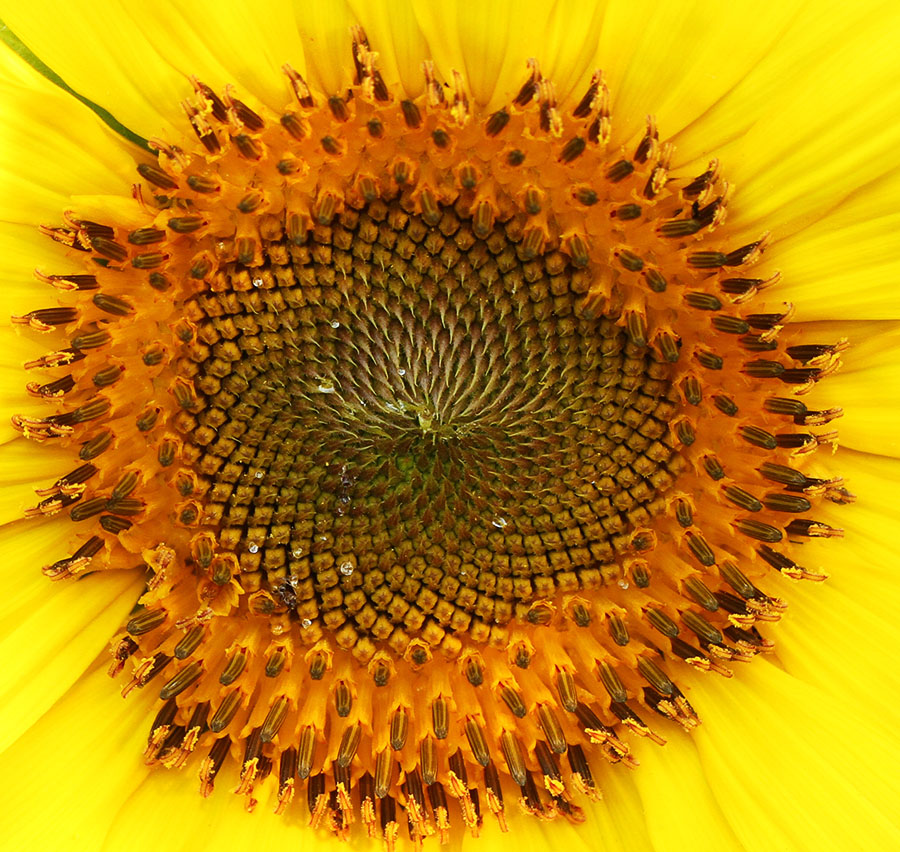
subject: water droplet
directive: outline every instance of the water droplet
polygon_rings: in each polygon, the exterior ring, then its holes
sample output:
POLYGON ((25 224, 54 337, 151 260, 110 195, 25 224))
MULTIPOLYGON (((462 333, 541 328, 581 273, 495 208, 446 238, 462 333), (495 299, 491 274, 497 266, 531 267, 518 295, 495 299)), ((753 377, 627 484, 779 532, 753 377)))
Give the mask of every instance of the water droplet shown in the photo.
POLYGON ((340 323, 336 320, 332 320, 330 324, 333 329, 336 329, 340 327, 340 323))
POLYGON ((629 588, 629 584, 627 580, 621 578, 618 582, 618 586, 624 590, 629 588))
POLYGON ((322 393, 330 394, 335 392, 335 387, 333 382, 329 380, 321 380, 317 386, 317 390, 322 393))
POLYGON ((406 370, 402 368, 398 369, 398 375, 400 375, 402 377, 406 375, 406 370))
POLYGON ((302 619, 301 624, 302 628, 308 628, 312 625, 312 621, 308 619, 302 619))
POLYGON ((257 277, 252 280, 253 286, 258 288, 262 286, 263 282, 262 278, 258 277, 257 277))
POLYGON ((296 558, 299 558, 303 556, 303 549, 299 547, 297 547, 292 551, 292 555, 296 558))
POLYGON ((248 546, 248 548, 249 552, 254 554, 258 552, 259 551, 259 547, 257 544, 253 543, 248 546))
POLYGON ((257 471, 254 475, 256 479, 262 479, 264 475, 262 471, 257 471))
POLYGON ((496 516, 492 521, 493 526, 499 529, 504 529, 508 525, 508 521, 504 518, 500 516, 496 516))
POLYGON ((339 569, 341 574, 345 576, 349 576, 353 574, 354 570, 353 562, 348 561, 342 562, 339 569))

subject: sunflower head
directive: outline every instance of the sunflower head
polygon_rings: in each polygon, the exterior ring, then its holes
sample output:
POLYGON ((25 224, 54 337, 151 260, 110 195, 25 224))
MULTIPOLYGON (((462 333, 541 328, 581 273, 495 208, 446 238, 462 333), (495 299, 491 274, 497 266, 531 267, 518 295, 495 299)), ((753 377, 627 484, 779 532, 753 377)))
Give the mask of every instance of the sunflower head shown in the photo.
POLYGON ((604 762, 633 769, 638 738, 661 744, 701 723, 689 697, 695 677, 731 677, 735 666, 774 649, 766 628, 786 610, 773 576, 819 581, 826 575, 801 555, 808 539, 841 537, 828 508, 855 500, 840 478, 816 465, 815 450, 834 447, 840 406, 815 402, 818 383, 838 369, 847 340, 812 337, 791 325, 793 307, 770 298, 781 275, 756 269, 772 237, 736 238, 727 214, 739 202, 716 159, 688 173, 673 166, 674 149, 651 118, 629 145, 616 144, 610 92, 600 70, 573 96, 561 97, 537 60, 523 57, 520 81, 503 104, 482 105, 463 74, 425 61, 415 96, 388 77, 361 26, 348 37, 350 85, 321 92, 288 64, 282 68, 290 98, 278 112, 193 78, 185 101, 185 138, 155 139, 137 164, 132 206, 110 201, 103 216, 69 211, 41 230, 82 264, 79 272, 37 274, 57 295, 12 321, 55 340, 51 352, 29 360, 27 392, 48 410, 15 415, 13 425, 28 441, 65 451, 72 463, 25 514, 69 520, 74 544, 42 568, 49 579, 66 583, 103 570, 141 571, 147 585, 112 646, 111 672, 123 689, 159 694, 143 757, 170 769, 192 764, 208 797, 225 765, 237 767, 236 791, 252 811, 264 785, 274 784, 278 814, 305 806, 311 824, 341 836, 449 840, 458 829, 478 834, 486 818, 507 829, 509 809, 581 822, 586 804, 600 798, 604 762))

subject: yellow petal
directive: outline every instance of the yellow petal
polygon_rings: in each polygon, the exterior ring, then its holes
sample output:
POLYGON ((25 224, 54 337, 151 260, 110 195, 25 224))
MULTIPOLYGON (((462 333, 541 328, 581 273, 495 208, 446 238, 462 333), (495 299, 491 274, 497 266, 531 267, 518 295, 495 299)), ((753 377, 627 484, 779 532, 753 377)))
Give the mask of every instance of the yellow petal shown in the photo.
POLYGON ((841 408, 844 415, 834 422, 842 445, 851 449, 889 456, 900 456, 900 406, 891 403, 900 398, 900 322, 885 321, 881 322, 827 322, 802 324, 803 341, 831 343, 846 339, 851 346, 841 355, 842 369, 818 383, 808 402, 811 408, 841 408))
POLYGON ((843 477, 843 483, 856 497, 854 504, 837 506, 824 501, 817 509, 816 516, 830 525, 845 530, 845 538, 824 540, 813 538, 803 545, 803 560, 811 567, 822 566, 830 576, 828 584, 882 617, 893 621, 896 607, 900 604, 900 579, 895 568, 897 537, 896 482, 900 481, 900 459, 857 452, 842 447, 827 464, 812 472, 816 475, 843 477))
POLYGON ((700 841, 711 849, 726 850, 739 849, 739 843, 730 826, 728 813, 721 808, 710 785, 691 735, 672 726, 658 723, 655 719, 644 719, 668 738, 667 743, 661 747, 644 740, 635 743, 634 752, 641 764, 631 775, 640 792, 647 828, 655 850, 678 850, 695 848, 700 841))
POLYGON ((41 498, 35 493, 35 489, 48 486, 73 467, 71 451, 53 447, 37 449, 35 445, 23 438, 0 445, 0 468, 7 472, 0 492, 0 526, 22 518, 25 509, 37 504, 41 498))
POLYGON ((0 175, 4 188, 0 203, 0 219, 8 223, 25 223, 33 231, 41 223, 56 224, 62 211, 70 207, 70 194, 122 193, 134 178, 133 148, 102 124, 93 112, 29 67, 6 47, 0 48, 0 116, 4 129, 4 145, 0 146, 0 175))
POLYGON ((99 572, 78 581, 54 585, 41 574, 41 566, 69 554, 61 548, 55 556, 52 549, 71 536, 71 523, 63 534, 59 525, 39 527, 27 523, 16 531, 4 530, 4 541, 12 556, 3 569, 4 588, 9 590, 0 609, 0 653, 4 662, 4 676, 0 686, 0 750, 8 746, 52 705, 78 678, 100 651, 104 649, 139 595, 143 580, 130 572, 99 572))
POLYGON ((900 276, 900 216, 895 206, 900 189, 900 171, 862 187, 850 197, 827 211, 814 222, 792 234, 779 227, 775 235, 786 233, 786 239, 778 239, 766 255, 767 265, 782 272, 782 280, 771 292, 772 296, 795 304, 797 320, 812 321, 832 318, 874 320, 900 317, 900 301, 896 293, 896 282, 900 276))
POLYGON ((840 698, 866 718, 865 726, 890 729, 896 716, 895 697, 900 689, 900 676, 887 662, 896 643, 896 612, 900 604, 900 580, 895 569, 896 531, 897 514, 893 504, 892 484, 900 479, 900 461, 841 449, 827 463, 831 473, 843 476, 846 486, 858 496, 855 503, 837 506, 826 502, 815 511, 816 518, 846 531, 844 539, 811 540, 801 548, 798 559, 809 568, 825 572, 829 578, 825 583, 809 584, 777 576, 766 582, 766 591, 788 600, 788 609, 781 623, 768 634, 776 641, 776 654, 787 672, 840 698))
MULTIPOLYGON (((38 282, 35 277, 36 268, 46 273, 63 274, 83 272, 83 266, 74 259, 67 256, 60 246, 40 233, 34 221, 54 224, 59 223, 61 211, 71 206, 68 199, 63 208, 27 224, 5 224, 0 233, 0 271, 6 283, 0 296, 0 328, 12 329, 9 319, 11 315, 21 315, 35 308, 59 303, 58 294, 49 286, 38 282)), ((44 334, 40 335, 30 334, 30 340, 49 340, 51 335, 44 334)), ((25 337, 24 331, 20 328, 15 330, 18 337, 25 337)))
POLYGON ((265 14, 234 5, 209 2, 159 4, 152 9, 138 2, 112 2, 97 6, 78 8, 44 0, 33 3, 4 11, 6 24, 28 47, 78 93, 111 110, 124 125, 145 138, 160 136, 177 139, 184 130, 184 119, 179 102, 190 93, 189 76, 195 75, 220 88, 226 83, 236 84, 251 102, 255 98, 280 109, 288 95, 287 83, 271 72, 287 61, 304 71, 303 55, 293 23, 293 11, 288 3, 268 2, 265 14), (91 50, 72 49, 80 45, 91 45, 91 50))
MULTIPOLYGON (((852 727, 879 730, 883 736, 892 736, 896 711, 896 697, 900 692, 900 675, 890 663, 888 651, 896 642, 896 624, 892 621, 871 611, 869 603, 873 595, 886 594, 893 608, 900 602, 899 591, 858 580, 844 575, 845 584, 855 588, 856 597, 841 592, 831 580, 814 588, 801 582, 773 582, 766 587, 769 592, 780 594, 789 602, 788 611, 776 630, 770 633, 776 643, 776 653, 787 672, 805 682, 842 699, 854 714, 852 727), (871 588, 871 595, 858 594, 867 586, 871 588)), ((848 566, 835 563, 832 579, 841 570, 848 574, 848 566)))
MULTIPOLYGON (((126 848, 133 852, 151 851, 158 848, 158 839, 142 830, 160 812, 179 813, 178 831, 172 849, 225 848, 259 845, 266 847, 296 842, 298 833, 304 830, 305 816, 274 816, 273 777, 255 791, 258 802, 252 816, 242 809, 243 800, 229 793, 236 785, 233 765, 227 764, 218 778, 214 793, 206 800, 196 796, 196 775, 189 770, 178 772, 157 771, 146 777, 115 814, 103 849, 111 851, 126 848), (189 799, 192 807, 184 808, 184 802, 189 799)), ((519 811, 511 801, 507 808, 509 833, 502 832, 497 822, 487 813, 478 840, 463 834, 457 842, 464 849, 505 849, 515 837, 528 838, 533 849, 626 849, 630 852, 653 852, 663 847, 653 845, 646 832, 641 801, 626 769, 615 768, 602 774, 603 801, 586 806, 588 820, 583 824, 575 826, 560 818, 546 825, 519 811)), ((346 848, 345 844, 326 834, 317 834, 316 848, 340 851, 346 848)), ((354 838, 353 848, 381 850, 381 840, 371 843, 362 838, 354 838)), ((302 812, 306 803, 295 801, 294 808, 302 812)))
POLYGON ((476 103, 490 111, 509 104, 529 77, 528 61, 536 60, 543 76, 553 83, 560 103, 581 95, 597 65, 597 42, 602 29, 605 10, 601 4, 588 4, 572 0, 556 3, 537 0, 466 5, 429 3, 425 0, 413 0, 414 13, 440 75, 449 81, 454 71, 462 74, 476 103))
POLYGON ((24 391, 26 383, 31 380, 40 380, 39 375, 29 376, 22 367, 26 361, 36 358, 57 347, 48 344, 47 339, 37 340, 30 339, 11 328, 8 322, 4 323, 0 322, 0 341, 6 354, 0 366, 0 444, 21 439, 21 433, 13 428, 10 419, 15 413, 36 417, 42 417, 54 412, 46 401, 29 398, 24 391))
MULTIPOLYGON (((364 0, 352 0, 349 4, 353 16, 364 28, 371 47, 378 55, 378 67, 386 81, 400 81, 408 97, 416 97, 424 90, 423 62, 429 58, 428 47, 411 5, 407 3, 371 3, 364 0)), ((300 21, 305 20, 300 12, 300 21)))
POLYGON ((900 9, 893 3, 871 3, 865 8, 836 4, 809 4, 796 14, 776 45, 749 71, 745 78, 686 134, 679 135, 676 141, 687 152, 715 151, 729 180, 737 186, 740 200, 729 221, 749 232, 769 228, 774 220, 786 232, 812 220, 847 196, 895 167, 900 127, 883 117, 896 114, 900 105, 900 75, 895 58, 895 47, 900 25, 900 9))
POLYGON ((311 3, 294 3, 294 21, 302 40, 307 80, 310 85, 327 95, 340 94, 352 80, 352 62, 350 30, 355 21, 347 5, 343 1, 329 4, 311 3))
MULTIPOLYGON (((586 821, 573 829, 568 823, 558 820, 546 825, 540 825, 540 847, 550 850, 560 848, 589 849, 626 849, 638 852, 651 852, 655 847, 644 817, 644 804, 638 787, 628 771, 621 767, 607 767, 598 764, 595 769, 595 780, 604 798, 596 802, 578 801, 585 811, 586 821)), ((514 813, 511 819, 511 835, 497 840, 498 848, 506 848, 515 837, 526 837, 535 830, 530 815, 514 813)), ((475 843, 470 843, 473 852, 479 849, 475 843)))
POLYGON ((757 4, 746 2, 730 3, 725 15, 720 4, 712 2, 667 2, 617 0, 607 5, 600 34, 596 61, 609 80, 613 105, 614 143, 623 144, 642 132, 646 115, 656 116, 663 137, 673 136, 677 145, 676 162, 709 156, 740 130, 734 125, 724 137, 716 133, 720 104, 767 58, 777 51, 787 25, 798 13, 799 3, 757 4))
POLYGON ((53 597, 64 585, 51 585, 41 572, 43 566, 65 555, 70 543, 73 531, 71 521, 55 519, 45 524, 23 522, 3 527, 4 540, 10 547, 10 558, 0 563, 0 581, 7 585, 7 590, 0 600, 0 624, 7 634, 15 630, 44 597, 53 597))
POLYGON ((688 697, 710 724, 703 724, 694 735, 710 784, 741 843, 748 852, 778 849, 844 850, 859 848, 860 838, 865 838, 865 848, 884 849, 900 847, 900 832, 894 807, 900 788, 894 767, 899 756, 897 742, 860 727, 856 718, 834 697, 798 680, 760 660, 729 681, 713 676, 696 680, 688 697))
MULTIPOLYGON (((104 842, 96 847, 111 852, 128 848, 131 852, 152 852, 159 849, 159 838, 146 831, 146 826, 157 820, 160 813, 178 814, 178 820, 166 844, 166 849, 177 850, 262 848, 273 849, 296 845, 298 835, 309 831, 298 820, 274 815, 277 772, 255 788, 254 793, 257 803, 251 815, 244 810, 244 797, 232 793, 238 782, 230 760, 217 778, 215 791, 208 799, 201 798, 197 792, 199 782, 193 765, 181 770, 156 770, 145 776, 130 796, 121 799, 110 811, 103 827, 105 834, 104 842)), ((331 835, 322 833, 315 836, 316 849, 339 851, 347 846, 331 835)), ((379 849, 378 844, 359 842, 359 849, 379 849)), ((294 801, 295 810, 305 810, 305 801, 294 801)), ((145 730, 150 722, 146 720, 142 724, 145 730)))
POLYGON ((111 816, 148 771, 141 758, 153 693, 140 693, 126 701, 110 685, 103 662, 97 664, 37 723, 0 756, 0 772, 4 778, 15 778, 17 783, 8 785, 2 819, 4 843, 9 849, 46 849, 99 850, 111 816))
POLYGON ((535 42, 529 36, 531 26, 540 26, 547 21, 549 9, 545 4, 533 3, 524 15, 522 7, 511 0, 490 4, 465 5, 432 2, 414 2, 415 14, 438 69, 444 78, 450 80, 454 71, 462 74, 475 102, 489 109, 501 106, 527 78, 526 60, 536 55, 535 42))

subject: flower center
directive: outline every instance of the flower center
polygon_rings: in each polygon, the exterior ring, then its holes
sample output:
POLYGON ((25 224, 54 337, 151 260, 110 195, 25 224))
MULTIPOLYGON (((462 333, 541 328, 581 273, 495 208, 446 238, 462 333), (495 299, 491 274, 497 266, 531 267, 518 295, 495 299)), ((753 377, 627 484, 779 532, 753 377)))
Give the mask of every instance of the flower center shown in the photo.
POLYGON ((137 168, 145 182, 135 222, 94 223, 73 217, 46 233, 87 257, 86 274, 42 277, 62 291, 64 304, 17 318, 39 331, 71 325, 70 345, 28 365, 58 372, 29 391, 62 404, 57 414, 14 421, 28 437, 73 446, 79 465, 47 490, 32 516, 60 512, 89 529, 73 554, 44 568, 55 579, 142 562, 150 571, 148 587, 114 649, 116 674, 134 659, 126 692, 158 682, 162 704, 149 733, 147 761, 178 767, 200 746, 204 795, 230 754, 241 764, 238 791, 249 799, 274 770, 281 811, 303 784, 312 820, 346 836, 354 819, 393 845, 403 811, 415 840, 462 823, 476 831, 486 808, 505 825, 504 795, 519 798, 532 813, 580 818, 578 795, 596 796, 595 759, 634 765, 624 733, 665 741, 642 716, 692 729, 699 720, 676 682, 689 668, 720 673, 772 646, 757 626, 777 619, 784 605, 757 586, 772 569, 795 578, 822 579, 794 560, 803 537, 840 534, 806 515, 819 499, 852 500, 838 482, 804 474, 804 458, 834 433, 818 431, 840 412, 810 410, 798 396, 836 367, 840 346, 799 343, 785 327, 789 312, 748 307, 777 277, 748 277, 766 241, 724 248, 709 237, 723 223, 729 197, 715 163, 694 179, 669 176, 670 146, 660 145, 653 122, 628 156, 610 151, 608 97, 598 73, 580 102, 563 109, 535 64, 511 105, 488 116, 471 109, 460 77, 443 86, 427 66, 425 95, 398 102, 383 83, 362 33, 355 33, 355 86, 319 104, 296 72, 286 69, 297 103, 280 116, 260 115, 229 93, 223 98, 196 82, 197 102, 185 106, 201 147, 158 145, 159 159, 137 168))
POLYGON ((547 603, 560 588, 575 590, 603 565, 614 566, 615 551, 654 510, 658 492, 681 466, 677 451, 662 442, 678 402, 668 380, 672 366, 629 341, 627 334, 586 295, 590 280, 557 250, 524 262, 520 218, 512 218, 480 239, 452 207, 438 210, 436 225, 428 226, 400 196, 387 203, 379 199, 319 226, 300 247, 278 238, 264 247, 265 262, 254 268, 232 263, 224 270, 225 289, 201 294, 191 304, 197 337, 178 369, 198 391, 176 423, 198 455, 185 475, 201 498, 181 510, 204 525, 214 522, 218 546, 238 556, 241 574, 259 576, 256 610, 286 609, 310 635, 336 631, 341 645, 389 639, 398 627, 413 636, 474 631, 515 619, 548 620, 547 603))

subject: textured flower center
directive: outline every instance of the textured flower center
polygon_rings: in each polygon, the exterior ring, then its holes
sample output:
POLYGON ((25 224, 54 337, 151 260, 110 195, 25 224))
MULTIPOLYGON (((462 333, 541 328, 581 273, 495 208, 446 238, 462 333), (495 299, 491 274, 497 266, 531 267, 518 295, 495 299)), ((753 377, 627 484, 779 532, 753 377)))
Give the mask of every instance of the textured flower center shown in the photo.
POLYGON ((674 177, 653 123, 629 153, 609 150, 608 94, 598 73, 580 102, 562 108, 535 64, 511 105, 487 116, 470 107, 461 78, 442 85, 427 66, 425 95, 400 101, 386 88, 360 31, 353 42, 357 81, 349 91, 320 102, 289 68, 296 104, 279 116, 257 113, 229 93, 222 99, 201 83, 186 110, 202 146, 157 144, 159 161, 140 164, 142 207, 131 222, 91 223, 75 216, 47 233, 88 258, 85 274, 41 276, 62 291, 62 304, 17 318, 39 330, 68 326, 70 345, 28 365, 56 372, 29 390, 60 405, 57 414, 14 421, 31 438, 72 446, 79 463, 43 493, 33 516, 66 511, 84 532, 75 552, 44 569, 54 580, 104 568, 147 567, 149 586, 114 649, 113 674, 133 665, 125 692, 154 683, 162 703, 149 733, 147 760, 178 767, 198 748, 204 795, 230 754, 240 765, 239 791, 253 806, 256 789, 273 775, 283 811, 303 784, 312 822, 347 836, 356 819, 392 846, 404 821, 414 841, 463 823, 476 832, 486 808, 502 822, 510 796, 533 813, 579 818, 578 797, 597 795, 596 759, 634 765, 624 733, 665 739, 644 717, 690 729, 699 721, 677 683, 689 668, 721 673, 771 646, 757 625, 777 619, 784 604, 756 586, 770 571, 820 580, 796 560, 802 538, 840 533, 808 516, 817 500, 851 500, 839 482, 805 475, 804 458, 834 434, 820 429, 840 412, 810 410, 799 397, 836 366, 840 346, 799 343, 785 327, 789 311, 752 307, 760 291, 778 281, 748 276, 766 241, 724 247, 711 235, 723 223, 729 196, 714 163, 696 178, 674 177))
POLYGON ((262 590, 254 600, 257 610, 287 608, 306 630, 338 632, 338 642, 351 647, 358 638, 389 639, 398 623, 412 635, 438 639, 447 626, 456 634, 513 619, 550 620, 547 602, 560 589, 576 590, 633 533, 679 466, 678 452, 661 441, 677 406, 668 363, 628 340, 627 332, 593 306, 587 276, 556 250, 524 261, 520 221, 514 218, 478 239, 469 220, 446 207, 431 226, 403 209, 403 196, 388 203, 376 200, 318 227, 300 247, 277 239, 265 246, 260 267, 231 264, 223 271, 227 289, 205 293, 193 301, 197 340, 178 369, 198 391, 176 423, 200 456, 193 463, 202 508, 189 504, 181 514, 216 523, 218 544, 238 556, 241 573, 259 572, 262 590))

